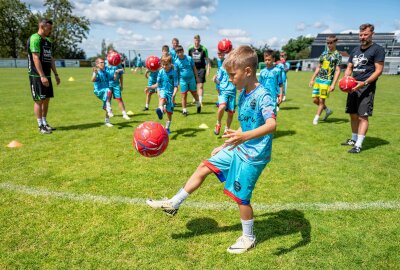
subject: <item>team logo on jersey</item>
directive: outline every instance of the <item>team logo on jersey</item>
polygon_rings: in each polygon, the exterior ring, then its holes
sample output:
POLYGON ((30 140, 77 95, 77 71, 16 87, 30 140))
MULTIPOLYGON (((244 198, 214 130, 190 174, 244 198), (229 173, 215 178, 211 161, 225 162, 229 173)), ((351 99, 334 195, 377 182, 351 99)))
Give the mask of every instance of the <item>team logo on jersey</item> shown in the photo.
POLYGON ((234 189, 237 193, 238 192, 241 190, 241 186, 240 182, 236 180, 234 183, 234 189))
POLYGON ((256 99, 253 99, 250 104, 251 109, 255 110, 256 106, 256 99))
POLYGON ((368 63, 368 59, 363 55, 365 54, 361 54, 357 56, 354 56, 353 60, 352 60, 354 67, 362 66, 367 64, 368 63))

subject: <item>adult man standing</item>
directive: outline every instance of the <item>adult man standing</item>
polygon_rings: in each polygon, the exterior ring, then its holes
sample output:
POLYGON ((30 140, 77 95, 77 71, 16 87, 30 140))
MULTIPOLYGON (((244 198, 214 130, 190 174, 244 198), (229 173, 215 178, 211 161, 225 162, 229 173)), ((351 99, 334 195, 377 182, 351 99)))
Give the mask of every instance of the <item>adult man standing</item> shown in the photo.
POLYGON ((60 79, 57 73, 54 59, 52 55, 52 43, 49 39, 52 29, 52 21, 47 19, 39 19, 38 32, 30 36, 27 42, 28 58, 28 69, 31 91, 32 97, 34 101, 34 111, 39 128, 40 133, 45 134, 50 134, 56 128, 53 128, 48 124, 46 119, 49 105, 50 98, 54 98, 51 76, 51 69, 55 76, 57 84, 58 86, 60 83, 60 79))
POLYGON ((192 58, 194 61, 198 74, 199 82, 198 80, 197 84, 199 99, 200 103, 202 104, 203 97, 204 91, 204 84, 206 81, 206 76, 208 76, 210 71, 210 60, 208 57, 208 50, 204 46, 200 44, 200 36, 195 34, 194 39, 194 43, 195 44, 190 47, 189 48, 188 53, 192 58))
POLYGON ((354 147, 347 152, 351 153, 360 153, 362 146, 362 144, 367 132, 369 124, 369 116, 372 116, 374 98, 376 87, 376 83, 383 70, 384 65, 385 53, 384 48, 371 41, 374 33, 374 25, 370 24, 362 24, 359 28, 359 34, 360 46, 354 48, 350 55, 349 59, 348 66, 345 72, 345 76, 353 75, 358 84, 348 95, 346 105, 346 113, 350 114, 352 134, 352 138, 341 144, 353 146, 354 147))

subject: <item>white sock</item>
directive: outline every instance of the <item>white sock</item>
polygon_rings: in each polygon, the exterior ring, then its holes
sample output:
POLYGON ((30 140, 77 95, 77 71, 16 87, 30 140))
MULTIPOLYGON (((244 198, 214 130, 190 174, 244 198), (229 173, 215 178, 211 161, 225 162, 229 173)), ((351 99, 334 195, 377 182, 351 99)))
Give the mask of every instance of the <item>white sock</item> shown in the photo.
POLYGON ((185 191, 184 188, 181 188, 176 194, 176 195, 172 197, 169 201, 172 203, 173 207, 178 208, 179 208, 182 203, 183 203, 185 199, 187 199, 190 194, 185 191))
POLYGON ((314 121, 318 121, 320 117, 319 115, 315 115, 314 120, 314 121))
POLYGON ((127 113, 124 109, 124 111, 122 111, 123 116, 127 115, 127 113))
POLYGON ((201 101, 196 101, 196 106, 199 107, 201 106, 201 101))
POLYGON ((43 125, 47 125, 46 117, 42 117, 42 123, 43 125))
POLYGON ((350 138, 354 141, 357 141, 358 135, 357 133, 352 133, 352 138, 350 138))
POLYGON ((38 118, 37 121, 39 128, 42 124, 42 119, 40 118, 38 118))
POLYGON ((165 125, 166 129, 170 128, 171 122, 172 121, 166 121, 166 127, 165 125))
POLYGON ((105 118, 104 122, 106 123, 110 123, 110 122, 109 118, 105 118))
POLYGON ((106 110, 109 111, 111 110, 111 105, 110 101, 106 101, 106 110))
POLYGON ((202 103, 203 97, 204 96, 199 96, 199 102, 202 103))
POLYGON ((253 232, 254 223, 254 219, 248 220, 243 220, 241 219, 242 226, 243 232, 243 236, 245 236, 251 239, 252 240, 254 240, 255 236, 253 232))
POLYGON ((184 108, 183 107, 182 112, 187 112, 187 110, 188 109, 184 108))
POLYGON ((360 147, 361 149, 363 141, 365 139, 365 135, 358 135, 357 140, 355 144, 355 146, 360 147))
POLYGON ((147 102, 145 106, 147 108, 149 108, 149 104, 147 102))

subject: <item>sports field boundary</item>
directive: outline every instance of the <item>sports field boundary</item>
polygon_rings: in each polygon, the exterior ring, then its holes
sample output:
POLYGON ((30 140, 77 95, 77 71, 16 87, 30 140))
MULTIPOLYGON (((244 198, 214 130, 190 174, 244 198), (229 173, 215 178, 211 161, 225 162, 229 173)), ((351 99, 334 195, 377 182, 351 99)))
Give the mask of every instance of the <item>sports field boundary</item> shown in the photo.
MULTIPOLYGON (((107 196, 99 195, 83 194, 68 192, 52 191, 47 189, 14 184, 8 182, 0 183, 0 190, 18 193, 36 197, 42 197, 60 199, 72 201, 91 203, 112 204, 110 205, 118 204, 139 205, 143 206, 146 205, 146 198, 134 198, 118 196, 107 196)), ((277 203, 271 204, 254 203, 252 207, 256 210, 267 211, 275 211, 296 209, 299 210, 326 211, 345 211, 368 210, 377 210, 400 209, 400 201, 375 201, 371 202, 333 202, 329 203, 317 202, 277 203)), ((186 201, 184 207, 211 210, 238 209, 236 203, 222 202, 204 202, 186 201)))

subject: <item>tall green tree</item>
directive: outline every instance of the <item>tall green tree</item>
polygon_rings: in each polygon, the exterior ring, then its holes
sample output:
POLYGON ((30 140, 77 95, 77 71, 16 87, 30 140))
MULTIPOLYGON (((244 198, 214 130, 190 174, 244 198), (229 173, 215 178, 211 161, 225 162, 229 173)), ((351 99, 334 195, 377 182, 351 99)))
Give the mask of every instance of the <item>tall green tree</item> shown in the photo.
POLYGON ((249 46, 256 52, 258 59, 259 64, 260 62, 264 62, 264 51, 270 48, 268 44, 264 44, 263 46, 256 47, 252 45, 249 46))
POLYGON ((73 5, 67 0, 46 0, 44 4, 47 8, 44 14, 45 17, 53 20, 52 40, 54 45, 53 52, 54 57, 61 58, 65 58, 80 55, 82 55, 82 50, 78 47, 84 39, 86 39, 90 29, 90 21, 86 18, 73 15, 73 5))
POLYGON ((26 35, 23 35, 26 31, 30 21, 32 14, 26 5, 18 0, 0 0, 0 57, 9 57, 18 58, 25 49, 25 44, 27 40, 26 35))
MULTIPOLYGON (((307 48, 311 46, 311 45, 314 40, 314 38, 310 38, 302 36, 300 36, 295 39, 290 39, 287 44, 282 47, 282 50, 286 52, 288 56, 288 60, 299 59, 297 55, 302 51, 307 48)), ((301 55, 305 55, 303 51, 301 55)))

